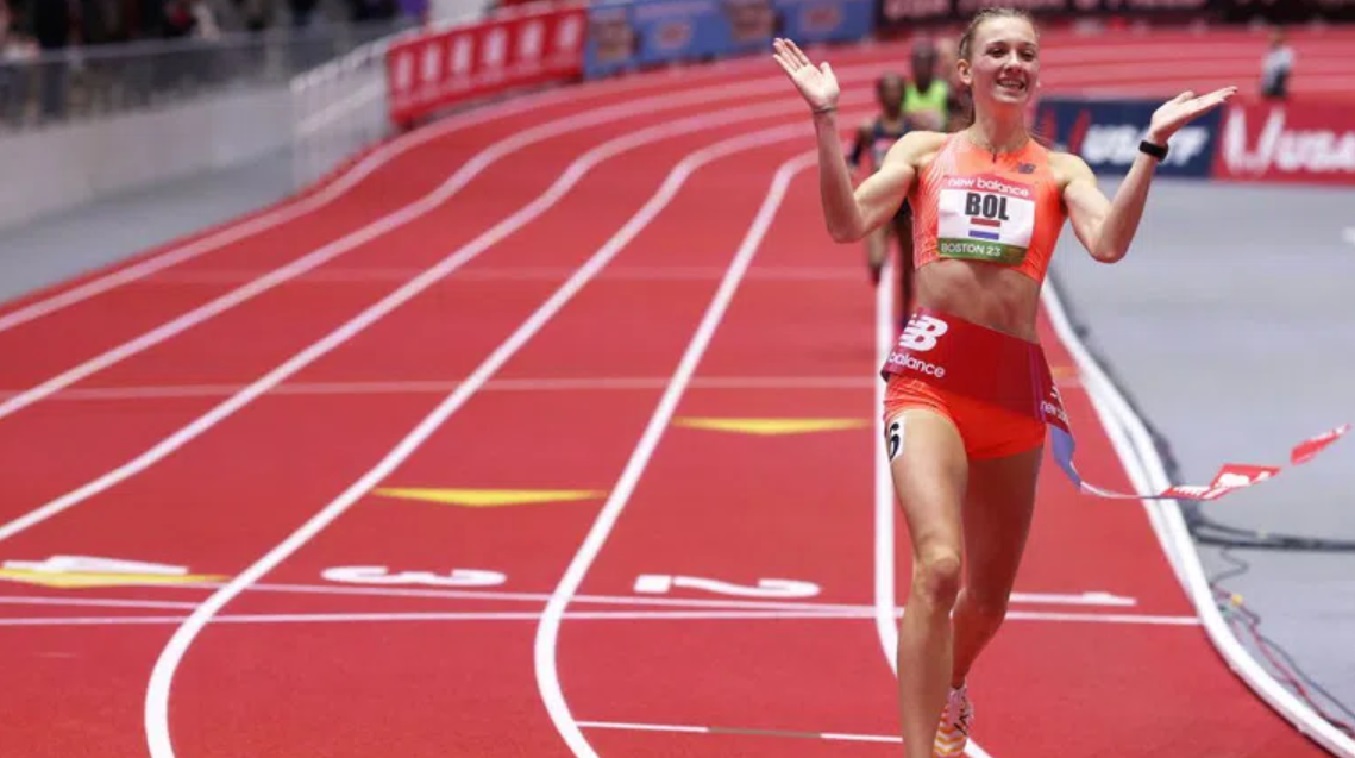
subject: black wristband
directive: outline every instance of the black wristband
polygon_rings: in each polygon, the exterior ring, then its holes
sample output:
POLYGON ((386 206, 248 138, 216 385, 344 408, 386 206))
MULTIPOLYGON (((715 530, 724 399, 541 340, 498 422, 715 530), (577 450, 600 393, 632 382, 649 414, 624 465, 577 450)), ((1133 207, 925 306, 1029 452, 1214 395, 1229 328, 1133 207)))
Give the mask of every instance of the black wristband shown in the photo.
POLYGON ((1164 145, 1158 145, 1143 139, 1140 144, 1139 148, 1140 152, 1146 154, 1159 160, 1164 160, 1168 154, 1168 147, 1164 145))

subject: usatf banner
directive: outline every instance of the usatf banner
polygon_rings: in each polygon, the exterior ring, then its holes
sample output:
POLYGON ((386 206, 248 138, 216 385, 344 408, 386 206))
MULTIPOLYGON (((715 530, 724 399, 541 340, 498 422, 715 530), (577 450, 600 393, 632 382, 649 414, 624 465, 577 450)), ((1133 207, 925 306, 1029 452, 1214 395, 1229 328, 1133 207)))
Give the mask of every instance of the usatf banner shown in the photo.
POLYGON ((872 31, 875 0, 606 0, 589 6, 589 33, 584 65, 586 77, 593 78, 673 63, 694 62, 768 51, 775 36, 789 36, 801 44, 860 40, 872 31))
MULTIPOLYGON (((1138 149, 1154 111, 1162 104, 1162 100, 1094 100, 1074 98, 1044 98, 1036 107, 1033 127, 1036 134, 1052 142, 1052 148, 1080 155, 1097 174, 1118 175, 1125 174, 1139 153, 1138 149)), ((1180 129, 1169 141, 1169 155, 1158 167, 1157 174, 1203 178, 1210 176, 1222 113, 1216 110, 1201 117, 1180 129)))
POLYGON ((1277 103, 1251 100, 1230 103, 1223 112, 1213 176, 1222 180, 1355 185, 1355 107, 1342 101, 1277 103))

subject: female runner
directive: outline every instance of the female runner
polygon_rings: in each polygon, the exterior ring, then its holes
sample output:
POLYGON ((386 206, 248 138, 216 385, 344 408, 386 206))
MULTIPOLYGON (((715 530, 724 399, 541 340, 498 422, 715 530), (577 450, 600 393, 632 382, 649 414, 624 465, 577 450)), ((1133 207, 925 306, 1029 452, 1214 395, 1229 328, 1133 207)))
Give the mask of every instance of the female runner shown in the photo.
POLYGON ((1187 91, 1161 105, 1153 114, 1138 155, 1111 202, 1099 189, 1094 175, 1081 157, 1047 150, 1027 131, 1025 115, 1040 74, 1040 43, 1032 18, 1016 10, 995 7, 976 14, 957 44, 956 76, 972 97, 973 123, 956 133, 909 132, 890 149, 880 170, 853 187, 841 150, 835 111, 840 89, 828 62, 816 67, 789 39, 774 40, 774 57, 809 104, 817 135, 821 201, 828 231, 835 242, 855 242, 886 221, 906 198, 913 209, 916 265, 913 315, 882 372, 888 380, 884 413, 892 476, 910 536, 912 557, 911 583, 898 639, 899 696, 905 756, 962 755, 973 721, 965 682, 972 665, 1004 619, 1031 520, 1050 396, 1057 398, 1035 333, 1040 289, 1065 219, 1094 260, 1111 264, 1124 258, 1138 226, 1156 164, 1165 156, 1168 138, 1182 125, 1226 102, 1237 90, 1232 86, 1199 96, 1187 91))
MULTIPOLYGON (((876 90, 879 112, 874 118, 861 124, 857 131, 851 151, 847 158, 849 167, 854 171, 860 170, 864 158, 869 158, 868 170, 878 170, 883 164, 888 148, 912 127, 904 109, 908 88, 902 77, 896 74, 884 74, 876 81, 876 90)), ((898 208, 889 221, 866 236, 867 263, 872 285, 877 286, 889 254, 890 242, 896 242, 899 248, 900 300, 907 303, 911 296, 912 246, 910 213, 905 202, 898 208)))

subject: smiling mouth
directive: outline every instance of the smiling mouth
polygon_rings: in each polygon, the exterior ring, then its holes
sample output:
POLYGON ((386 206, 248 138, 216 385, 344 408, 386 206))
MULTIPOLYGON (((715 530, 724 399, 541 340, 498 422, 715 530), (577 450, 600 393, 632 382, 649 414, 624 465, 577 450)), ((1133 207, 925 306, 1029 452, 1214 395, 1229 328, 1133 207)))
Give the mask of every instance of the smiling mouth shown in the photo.
POLYGON ((998 89, 1010 92, 1018 93, 1026 91, 1026 84, 1024 80, 1015 78, 1004 78, 997 80, 997 85, 998 89))

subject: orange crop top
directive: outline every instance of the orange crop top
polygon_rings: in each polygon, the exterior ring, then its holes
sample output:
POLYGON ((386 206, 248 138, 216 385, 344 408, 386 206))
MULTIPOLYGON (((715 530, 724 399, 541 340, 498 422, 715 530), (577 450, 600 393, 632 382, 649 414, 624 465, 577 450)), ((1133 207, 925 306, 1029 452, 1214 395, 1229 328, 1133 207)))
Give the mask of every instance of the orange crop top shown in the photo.
POLYGON ((941 259, 961 259, 1009 266, 1042 283, 1067 214, 1058 184, 1049 167, 1049 150, 1032 139, 1018 152, 993 156, 958 132, 949 136, 908 194, 913 214, 914 258, 917 269, 941 259))

